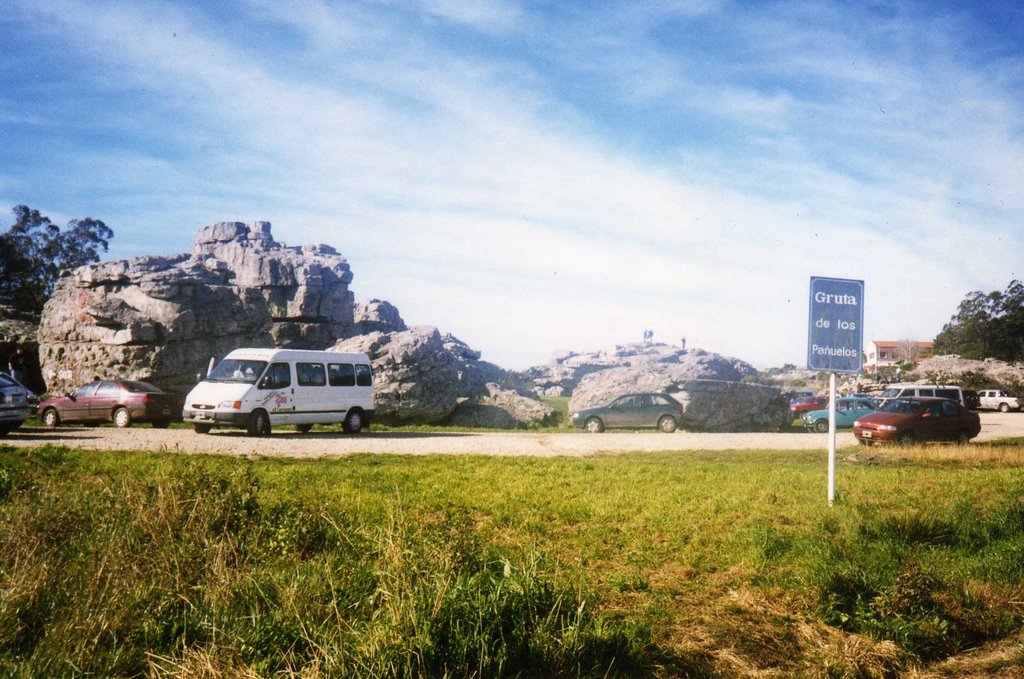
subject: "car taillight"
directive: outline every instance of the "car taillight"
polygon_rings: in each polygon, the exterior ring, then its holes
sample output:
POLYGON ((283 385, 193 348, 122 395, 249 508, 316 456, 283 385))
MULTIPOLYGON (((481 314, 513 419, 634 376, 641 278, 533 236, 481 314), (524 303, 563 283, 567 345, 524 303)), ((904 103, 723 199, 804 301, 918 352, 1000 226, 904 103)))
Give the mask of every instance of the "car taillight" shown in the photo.
POLYGON ((152 398, 150 394, 145 394, 142 400, 144 405, 149 404, 152 400, 152 398))

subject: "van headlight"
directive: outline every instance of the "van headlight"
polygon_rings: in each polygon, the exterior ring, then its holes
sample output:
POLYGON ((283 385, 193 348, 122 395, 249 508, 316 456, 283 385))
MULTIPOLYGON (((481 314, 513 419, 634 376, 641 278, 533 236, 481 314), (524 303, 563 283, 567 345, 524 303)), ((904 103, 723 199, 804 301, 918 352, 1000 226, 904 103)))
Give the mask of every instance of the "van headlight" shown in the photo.
POLYGON ((241 407, 241 401, 222 401, 216 406, 220 409, 232 409, 239 410, 241 407))

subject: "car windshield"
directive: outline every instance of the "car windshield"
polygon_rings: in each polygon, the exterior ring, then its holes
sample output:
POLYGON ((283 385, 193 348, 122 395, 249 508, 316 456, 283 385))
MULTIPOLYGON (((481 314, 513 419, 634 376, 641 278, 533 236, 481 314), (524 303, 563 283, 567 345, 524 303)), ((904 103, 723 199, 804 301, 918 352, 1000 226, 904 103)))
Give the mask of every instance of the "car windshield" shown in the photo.
POLYGON ((124 381, 123 384, 128 391, 135 393, 162 393, 162 390, 153 385, 146 382, 138 381, 124 381))
POLYGON ((911 401, 903 399, 894 399, 880 409, 885 412, 908 414, 917 412, 922 408, 923 404, 918 401, 911 401))
POLYGON ((7 374, 0 373, 0 387, 13 387, 18 385, 14 380, 6 375, 7 374))
POLYGON ((223 359, 208 376, 207 380, 212 381, 254 383, 262 373, 267 365, 267 361, 262 361, 238 359, 223 359))

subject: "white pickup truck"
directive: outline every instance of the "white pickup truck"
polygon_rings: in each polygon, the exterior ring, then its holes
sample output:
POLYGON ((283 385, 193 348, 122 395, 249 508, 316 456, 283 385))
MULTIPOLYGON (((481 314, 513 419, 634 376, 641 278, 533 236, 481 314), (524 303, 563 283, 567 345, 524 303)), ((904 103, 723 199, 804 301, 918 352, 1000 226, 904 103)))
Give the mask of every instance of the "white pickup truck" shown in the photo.
POLYGON ((1021 400, 1002 389, 985 389, 978 392, 980 401, 980 408, 985 409, 998 410, 1005 413, 1011 410, 1021 411, 1021 400))

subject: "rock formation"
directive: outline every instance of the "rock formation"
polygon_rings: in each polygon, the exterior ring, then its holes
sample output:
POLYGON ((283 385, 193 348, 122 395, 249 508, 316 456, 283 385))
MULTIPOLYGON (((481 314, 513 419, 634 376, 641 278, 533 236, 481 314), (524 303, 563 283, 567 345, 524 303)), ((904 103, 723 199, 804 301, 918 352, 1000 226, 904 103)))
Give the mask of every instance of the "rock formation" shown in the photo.
POLYGON ((353 314, 353 320, 356 330, 356 334, 364 335, 374 332, 380 332, 387 333, 404 331, 408 329, 397 308, 389 302, 377 299, 371 299, 367 301, 356 303, 353 314))
POLYGON ((485 393, 472 398, 461 400, 448 420, 449 424, 468 427, 506 428, 540 426, 552 424, 555 417, 555 410, 536 399, 527 397, 502 387, 495 383, 487 383, 485 387, 485 393))
POLYGON ((224 222, 201 228, 190 252, 166 257, 152 256, 88 265, 64 274, 44 309, 39 332, 40 361, 49 392, 63 392, 98 375, 147 380, 172 391, 187 391, 212 356, 220 357, 239 346, 263 346, 321 349, 353 333, 353 296, 347 287, 353 278, 347 261, 334 249, 325 245, 288 247, 273 240, 269 222, 242 223, 224 222))
POLYGON ((917 364, 913 371, 903 376, 903 382, 920 381, 941 384, 956 384, 971 388, 1000 387, 1014 389, 1024 388, 1024 363, 1011 363, 992 358, 981 360, 961 358, 957 355, 939 355, 924 359, 917 364))
POLYGON ((557 396, 574 394, 582 379, 587 375, 614 368, 635 368, 639 370, 663 364, 683 366, 688 377, 737 381, 746 376, 756 374, 756 370, 749 364, 738 359, 725 357, 699 349, 687 350, 664 344, 627 344, 617 346, 613 349, 593 352, 562 352, 554 355, 548 365, 531 368, 525 373, 532 381, 537 392, 544 395, 557 396))
POLYGON ((42 391, 43 387, 38 361, 38 343, 37 336, 39 319, 35 316, 17 311, 13 307, 0 303, 0 371, 7 371, 7 363, 9 356, 13 354, 18 347, 22 348, 26 358, 27 365, 26 386, 33 390, 42 391))
POLYGON ((604 405, 620 395, 633 392, 660 392, 669 393, 684 406, 684 418, 680 425, 684 429, 707 431, 746 431, 775 430, 789 423, 788 402, 775 387, 715 379, 703 379, 689 366, 678 364, 654 364, 642 367, 613 368, 585 376, 569 402, 569 411, 574 412, 589 407, 604 405))

